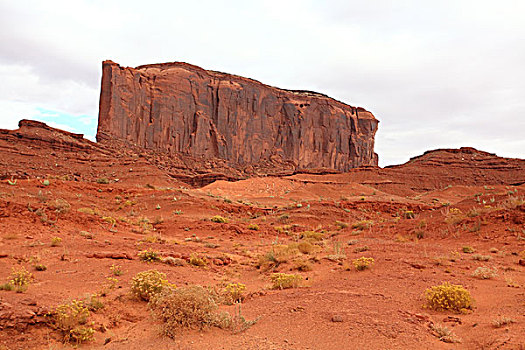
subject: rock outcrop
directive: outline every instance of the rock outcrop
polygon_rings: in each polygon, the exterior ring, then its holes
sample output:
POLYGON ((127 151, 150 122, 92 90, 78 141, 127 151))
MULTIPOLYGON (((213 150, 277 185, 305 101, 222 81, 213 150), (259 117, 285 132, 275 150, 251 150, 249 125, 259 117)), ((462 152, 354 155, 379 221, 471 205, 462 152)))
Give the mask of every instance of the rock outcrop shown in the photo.
POLYGON ((184 63, 172 63, 145 65, 136 68, 122 67, 111 61, 104 61, 103 69, 97 140, 102 142, 114 139, 123 140, 144 148, 153 149, 174 155, 181 155, 204 160, 224 160, 227 166, 238 168, 248 168, 264 162, 275 164, 292 163, 295 169, 314 169, 321 168, 345 171, 355 167, 377 165, 377 156, 374 152, 374 137, 379 123, 371 113, 360 107, 356 108, 315 92, 283 90, 263 84, 257 81, 233 75, 206 70, 184 63))

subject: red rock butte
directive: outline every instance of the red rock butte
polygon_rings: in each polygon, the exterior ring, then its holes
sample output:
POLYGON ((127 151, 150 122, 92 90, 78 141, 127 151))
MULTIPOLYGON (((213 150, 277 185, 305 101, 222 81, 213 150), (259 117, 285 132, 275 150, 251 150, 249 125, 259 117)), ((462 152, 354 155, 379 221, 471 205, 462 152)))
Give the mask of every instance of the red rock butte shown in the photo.
POLYGON ((97 141, 124 140, 141 147, 161 151, 173 155, 182 155, 204 160, 223 160, 231 167, 244 168, 264 162, 279 164, 286 162, 291 163, 295 169, 314 169, 325 168, 344 171, 361 166, 377 166, 378 158, 374 151, 374 138, 378 125, 376 118, 363 108, 351 106, 316 92, 285 90, 269 86, 248 78, 207 70, 181 62, 145 65, 134 68, 124 67, 111 61, 104 61, 102 78, 97 141))

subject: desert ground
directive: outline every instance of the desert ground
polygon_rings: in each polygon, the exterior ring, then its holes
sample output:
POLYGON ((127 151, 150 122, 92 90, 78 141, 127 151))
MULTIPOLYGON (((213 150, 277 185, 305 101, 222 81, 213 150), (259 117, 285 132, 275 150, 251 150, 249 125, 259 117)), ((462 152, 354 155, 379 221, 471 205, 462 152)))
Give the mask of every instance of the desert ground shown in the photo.
POLYGON ((512 168, 507 160, 472 150, 449 152, 445 150, 430 153, 394 169, 366 168, 339 174, 297 174, 286 176, 256 176, 234 182, 218 181, 196 188, 169 176, 147 152, 107 149, 58 131, 41 130, 37 132, 4 133, 0 141, 0 284, 4 290, 0 290, 0 349, 64 349, 75 347, 90 349, 140 349, 150 347, 164 349, 525 349, 525 185, 504 177, 513 171, 523 178, 523 170, 512 168), (217 308, 211 312, 216 315, 229 314, 231 323, 221 328, 214 322, 175 328, 168 333, 158 309, 133 293, 133 278, 149 269, 164 273, 172 288, 183 290, 198 284, 217 308), (470 293, 473 304, 460 310, 436 310, 429 306, 425 291, 446 282, 461 286, 470 293), (68 305, 80 300, 86 317, 78 326, 91 329, 92 338, 78 344, 71 333, 75 326, 58 323, 60 306, 68 305), (294 283, 275 284, 275 276, 288 276, 294 283), (475 160, 484 158, 490 166, 479 167, 475 160), (370 264, 357 270, 360 261, 370 264))

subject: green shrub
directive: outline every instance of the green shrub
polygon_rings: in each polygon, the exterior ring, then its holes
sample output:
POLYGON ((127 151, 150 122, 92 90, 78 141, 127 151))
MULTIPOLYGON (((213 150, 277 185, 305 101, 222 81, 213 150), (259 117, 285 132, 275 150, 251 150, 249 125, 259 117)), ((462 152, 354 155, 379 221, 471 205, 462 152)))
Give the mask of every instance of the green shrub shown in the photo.
POLYGON ((471 309, 473 305, 473 301, 469 292, 461 285, 454 285, 447 282, 440 285, 431 287, 425 291, 426 307, 434 310, 443 311, 450 310, 458 312, 463 312, 466 310, 471 309))
POLYGON ((295 288, 299 286, 303 278, 299 275, 295 274, 277 273, 273 273, 270 277, 272 284, 272 289, 281 289, 295 288))
POLYGON ((135 296, 139 298, 147 301, 164 290, 165 288, 173 286, 168 282, 165 274, 156 270, 149 270, 142 272, 138 273, 131 281, 131 291, 135 296))

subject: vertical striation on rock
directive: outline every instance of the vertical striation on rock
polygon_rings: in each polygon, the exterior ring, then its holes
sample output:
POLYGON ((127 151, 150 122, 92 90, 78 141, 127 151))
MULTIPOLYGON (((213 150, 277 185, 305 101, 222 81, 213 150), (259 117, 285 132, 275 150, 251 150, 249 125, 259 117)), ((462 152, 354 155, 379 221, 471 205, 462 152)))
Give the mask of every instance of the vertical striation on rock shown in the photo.
POLYGON ((377 156, 374 152, 374 138, 378 124, 373 114, 360 107, 353 107, 316 92, 285 90, 269 86, 248 78, 207 70, 185 63, 172 63, 145 65, 134 68, 123 67, 111 61, 104 61, 100 101, 97 141, 107 141, 115 138, 128 141, 141 147, 159 150, 171 154, 180 154, 203 159, 223 159, 231 166, 247 166, 264 161, 292 161, 298 169, 328 168, 345 171, 358 166, 377 165, 377 156))

